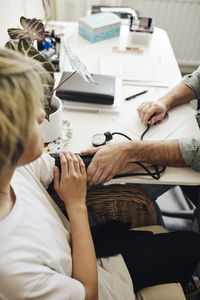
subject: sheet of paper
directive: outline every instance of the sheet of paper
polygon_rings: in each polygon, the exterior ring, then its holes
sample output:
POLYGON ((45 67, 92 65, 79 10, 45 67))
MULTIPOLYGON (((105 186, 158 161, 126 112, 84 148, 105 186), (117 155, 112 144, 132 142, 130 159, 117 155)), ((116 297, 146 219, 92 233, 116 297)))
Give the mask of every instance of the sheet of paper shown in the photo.
POLYGON ((102 56, 100 59, 100 68, 101 74, 113 75, 120 78, 127 84, 131 84, 131 82, 137 84, 147 84, 145 85, 151 84, 158 85, 163 85, 167 86, 166 78, 164 70, 165 70, 163 62, 160 56, 147 56, 116 54, 112 56, 102 56))
MULTIPOLYGON (((72 137, 70 141, 67 149, 74 152, 79 152, 93 147, 92 142, 92 136, 98 133, 103 133, 107 131, 114 132, 122 132, 128 136, 132 139, 137 139, 137 136, 127 129, 108 114, 97 114, 93 113, 89 114, 85 114, 84 112, 70 112, 64 111, 63 114, 64 118, 69 122, 72 129, 72 137)), ((125 137, 118 135, 114 135, 112 140, 107 143, 114 143, 128 141, 125 137)))
MULTIPOLYGON (((189 105, 188 106, 182 105, 181 105, 170 110, 164 120, 159 124, 151 126, 147 133, 145 134, 144 139, 145 140, 162 140, 166 139, 173 133, 182 125, 184 124, 195 115, 196 111, 189 105)), ((140 138, 140 137, 147 127, 143 125, 138 115, 136 108, 130 112, 127 112, 127 114, 120 114, 120 116, 119 117, 115 117, 115 120, 122 124, 125 128, 129 130, 135 134, 140 138)))

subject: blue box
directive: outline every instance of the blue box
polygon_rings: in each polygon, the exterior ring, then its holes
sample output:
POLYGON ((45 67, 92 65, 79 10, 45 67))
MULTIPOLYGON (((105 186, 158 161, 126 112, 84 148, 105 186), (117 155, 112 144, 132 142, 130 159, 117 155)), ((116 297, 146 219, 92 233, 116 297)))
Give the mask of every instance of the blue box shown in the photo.
POLYGON ((121 19, 115 14, 107 12, 103 13, 99 13, 87 16, 79 19, 79 35, 88 40, 91 42, 96 42, 100 41, 114 37, 119 36, 120 32, 121 19))

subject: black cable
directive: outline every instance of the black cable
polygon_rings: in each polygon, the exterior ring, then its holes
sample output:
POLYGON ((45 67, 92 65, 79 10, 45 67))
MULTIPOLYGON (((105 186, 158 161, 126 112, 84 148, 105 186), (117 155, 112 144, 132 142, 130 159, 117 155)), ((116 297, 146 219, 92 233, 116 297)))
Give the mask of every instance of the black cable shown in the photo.
POLYGON ((112 135, 121 135, 127 138, 127 139, 132 141, 132 139, 126 135, 122 133, 118 132, 113 132, 112 135))
MULTIPOLYGON (((164 165, 160 171, 157 165, 152 165, 152 166, 155 170, 156 171, 152 172, 145 166, 140 162, 131 162, 138 165, 146 171, 146 173, 128 173, 116 175, 113 177, 116 178, 131 176, 146 176, 148 175, 157 180, 160 179, 160 175, 165 171, 166 167, 164 165)), ((149 120, 148 120, 147 127, 143 133, 142 134, 140 138, 140 140, 143 140, 143 138, 146 133, 149 129, 151 125, 149 120)), ((126 135, 122 133, 118 132, 113 132, 112 135, 121 135, 128 139, 132 141, 132 139, 126 135)))
MULTIPOLYGON (((161 167, 160 171, 157 165, 154 165, 150 166, 154 168, 154 170, 153 172, 150 170, 140 162, 130 162, 139 165, 143 170, 144 168, 145 173, 139 173, 141 172, 135 173, 128 173, 116 175, 112 178, 128 177, 129 176, 150 176, 154 179, 158 180, 163 172, 164 172, 166 168, 165 166, 161 166, 161 167)), ((80 154, 79 154, 81 157, 87 169, 94 155, 80 154)), ((111 133, 110 132, 106 132, 107 135, 106 136, 110 138, 108 139, 112 139, 112 136, 115 135, 119 135, 123 136, 129 140, 132 141, 132 139, 128 136, 124 134, 119 132, 115 132, 111 133)), ((60 160, 59 158, 59 154, 52 153, 50 154, 53 158, 54 156, 56 166, 61 170, 60 160)), ((140 139, 142 140, 144 136, 149 129, 150 127, 150 122, 148 122, 146 130, 142 134, 140 139)))
POLYGON ((131 162, 139 165, 141 166, 139 167, 141 167, 147 172, 145 173, 140 173, 142 172, 134 173, 127 173, 116 175, 112 178, 128 177, 131 176, 148 176, 148 175, 157 180, 160 179, 161 174, 165 171, 166 167, 164 166, 160 166, 163 167, 159 170, 157 166, 153 165, 152 167, 153 167, 157 170, 154 172, 152 172, 141 163, 135 162, 131 162))
MULTIPOLYGON (((151 126, 150 120, 149 122, 148 120, 147 127, 143 133, 142 134, 140 138, 140 140, 143 140, 144 135, 145 135, 151 126)), ((131 138, 124 134, 119 132, 114 132, 113 131, 112 136, 115 135, 120 135, 125 137, 129 140, 133 140, 131 138)))
POLYGON ((140 138, 140 140, 143 140, 144 135, 146 134, 150 127, 151 126, 150 121, 147 123, 147 128, 145 130, 142 134, 140 138))

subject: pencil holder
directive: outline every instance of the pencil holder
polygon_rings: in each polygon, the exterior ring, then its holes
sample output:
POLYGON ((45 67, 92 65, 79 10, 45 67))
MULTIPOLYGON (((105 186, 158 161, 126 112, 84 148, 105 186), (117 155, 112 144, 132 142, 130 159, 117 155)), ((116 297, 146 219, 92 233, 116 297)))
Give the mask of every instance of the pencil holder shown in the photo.
POLYGON ((131 22, 130 21, 129 32, 129 42, 130 44, 139 45, 143 45, 145 46, 149 44, 153 35, 154 29, 154 23, 152 18, 146 17, 138 17, 139 21, 139 25, 137 29, 135 30, 133 27, 131 22))

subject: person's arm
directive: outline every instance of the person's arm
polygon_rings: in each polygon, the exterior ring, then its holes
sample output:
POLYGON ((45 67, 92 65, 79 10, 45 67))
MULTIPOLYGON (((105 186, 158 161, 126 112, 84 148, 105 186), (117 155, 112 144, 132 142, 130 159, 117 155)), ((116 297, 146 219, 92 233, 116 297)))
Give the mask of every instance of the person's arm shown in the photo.
POLYGON ((98 289, 97 268, 96 257, 93 243, 90 230, 86 205, 86 186, 87 178, 84 164, 80 157, 73 154, 65 153, 60 155, 61 167, 61 175, 57 167, 54 168, 54 187, 56 191, 65 204, 70 223, 72 242, 72 276, 83 284, 85 288, 85 300, 98 300, 98 289))
POLYGON ((44 152, 41 156, 34 161, 30 163, 25 165, 24 168, 41 182, 44 187, 47 187, 53 180, 53 168, 55 164, 55 159, 48 154, 44 152))
POLYGON ((113 176, 122 172, 130 171, 135 171, 135 165, 131 165, 128 163, 135 162, 141 162, 151 164, 158 164, 168 166, 185 167, 187 165, 183 159, 180 149, 178 140, 173 140, 169 141, 132 141, 121 143, 103 146, 95 149, 91 149, 84 151, 84 153, 95 154, 87 170, 88 178, 88 185, 94 185, 111 180, 113 176))
POLYGON ((183 83, 181 83, 179 84, 168 92, 165 96, 162 97, 158 100, 161 102, 166 106, 168 112, 171 108, 172 108, 178 105, 189 102, 190 101, 193 99, 195 99, 196 95, 194 91, 189 87, 183 83))
POLYGON ((130 162, 133 161, 137 161, 145 163, 155 164, 168 166, 181 167, 186 167, 187 165, 183 159, 180 149, 179 143, 178 140, 170 140, 168 141, 150 141, 134 142, 130 142, 127 148, 128 161, 130 162))
POLYGON ((196 98, 196 94, 194 90, 190 87, 184 83, 180 82, 182 83, 179 84, 167 93, 167 94, 160 98, 156 101, 152 102, 150 101, 144 102, 138 107, 137 111, 140 118, 143 124, 146 125, 150 118, 151 118, 151 125, 152 125, 158 121, 163 119, 167 111, 176 106, 181 104, 186 103, 196 98))
POLYGON ((200 137, 181 137, 183 138, 179 138, 179 145, 182 156, 186 164, 196 171, 200 172, 200 137))

